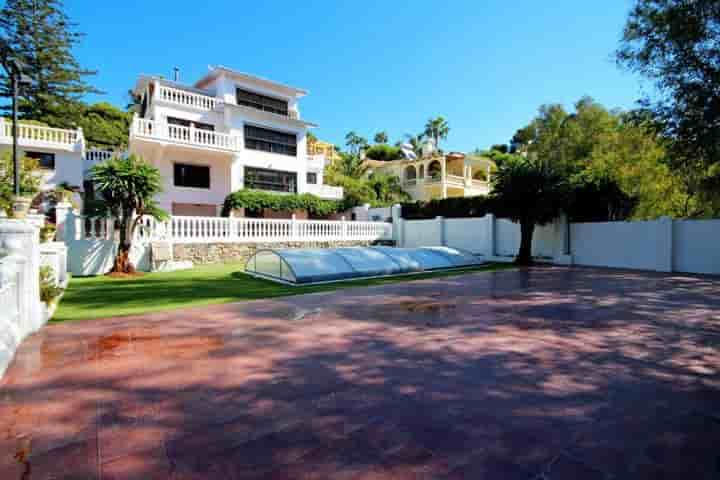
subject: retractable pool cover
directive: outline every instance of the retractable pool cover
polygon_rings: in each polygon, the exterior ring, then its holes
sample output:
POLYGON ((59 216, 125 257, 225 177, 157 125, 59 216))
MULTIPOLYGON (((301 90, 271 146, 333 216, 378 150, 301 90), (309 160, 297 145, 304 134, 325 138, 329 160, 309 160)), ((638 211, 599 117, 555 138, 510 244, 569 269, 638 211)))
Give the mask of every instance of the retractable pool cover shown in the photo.
POLYGON ((413 273, 478 265, 485 262, 468 252, 446 247, 399 248, 387 247, 347 247, 326 249, 276 249, 260 250, 248 260, 245 271, 250 274, 281 282, 296 284, 304 284, 370 277, 413 273))

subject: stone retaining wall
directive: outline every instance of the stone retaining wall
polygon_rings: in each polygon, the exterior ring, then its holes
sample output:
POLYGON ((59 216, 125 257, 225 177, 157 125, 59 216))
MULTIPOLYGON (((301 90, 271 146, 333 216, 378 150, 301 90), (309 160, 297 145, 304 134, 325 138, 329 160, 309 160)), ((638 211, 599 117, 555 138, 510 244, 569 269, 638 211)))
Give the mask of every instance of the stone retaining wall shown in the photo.
POLYGON ((258 250, 284 248, 327 248, 357 246, 369 246, 378 242, 360 241, 350 241, 346 242, 286 242, 253 244, 237 243, 177 243, 173 245, 174 261, 190 261, 195 264, 230 263, 244 263, 258 250))

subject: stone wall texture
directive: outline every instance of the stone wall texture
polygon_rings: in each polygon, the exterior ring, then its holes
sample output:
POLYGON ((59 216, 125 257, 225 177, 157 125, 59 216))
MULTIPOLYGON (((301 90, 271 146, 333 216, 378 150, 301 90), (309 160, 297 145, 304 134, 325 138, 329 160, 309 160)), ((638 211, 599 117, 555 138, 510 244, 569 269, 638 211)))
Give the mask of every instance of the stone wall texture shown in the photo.
POLYGON ((194 264, 231 263, 245 263, 256 251, 266 249, 291 248, 327 248, 357 246, 368 246, 378 242, 358 241, 349 242, 285 242, 252 244, 236 243, 177 243, 173 245, 174 261, 190 261, 194 264))

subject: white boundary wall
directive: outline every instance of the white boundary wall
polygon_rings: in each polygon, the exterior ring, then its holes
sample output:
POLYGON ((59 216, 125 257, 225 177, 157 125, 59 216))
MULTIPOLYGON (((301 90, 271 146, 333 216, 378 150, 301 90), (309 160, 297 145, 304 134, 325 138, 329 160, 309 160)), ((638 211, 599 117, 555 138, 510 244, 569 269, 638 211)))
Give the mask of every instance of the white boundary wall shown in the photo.
MULTIPOLYGON (((674 220, 665 217, 652 221, 577 223, 567 224, 562 217, 552 224, 535 228, 532 249, 533 256, 541 260, 562 264, 659 271, 664 272, 678 272, 720 275, 720 220, 674 220)), ((393 209, 397 246, 406 247, 433 246, 443 245, 466 250, 495 261, 511 261, 518 252, 520 240, 520 226, 506 219, 497 219, 492 215, 476 218, 460 218, 452 219, 439 217, 431 220, 404 220, 400 218, 399 205, 393 209)))

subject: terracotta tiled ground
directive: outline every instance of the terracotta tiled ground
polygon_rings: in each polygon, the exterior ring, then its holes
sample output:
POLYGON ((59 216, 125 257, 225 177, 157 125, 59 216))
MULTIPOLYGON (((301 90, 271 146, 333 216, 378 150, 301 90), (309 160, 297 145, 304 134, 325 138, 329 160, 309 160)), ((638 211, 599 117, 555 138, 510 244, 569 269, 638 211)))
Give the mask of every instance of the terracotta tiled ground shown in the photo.
POLYGON ((0 387, 0 479, 76 478, 81 479, 258 479, 418 479, 599 479, 720 478, 720 279, 584 269, 540 268, 535 270, 485 273, 282 299, 195 309, 121 319, 89 321, 48 327, 26 341, 0 387))

